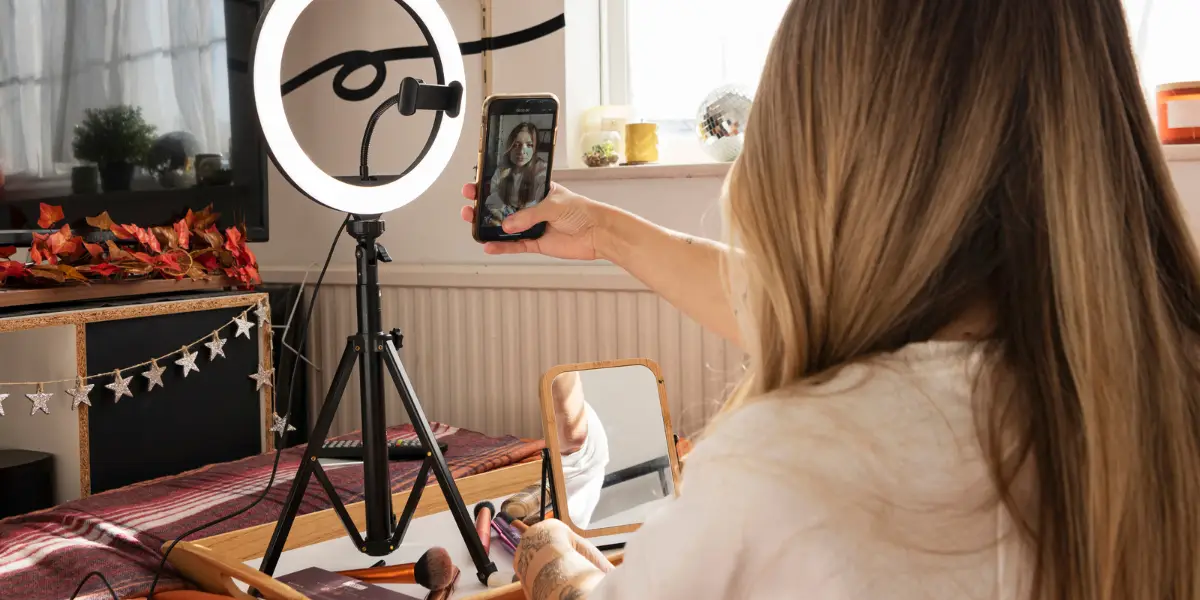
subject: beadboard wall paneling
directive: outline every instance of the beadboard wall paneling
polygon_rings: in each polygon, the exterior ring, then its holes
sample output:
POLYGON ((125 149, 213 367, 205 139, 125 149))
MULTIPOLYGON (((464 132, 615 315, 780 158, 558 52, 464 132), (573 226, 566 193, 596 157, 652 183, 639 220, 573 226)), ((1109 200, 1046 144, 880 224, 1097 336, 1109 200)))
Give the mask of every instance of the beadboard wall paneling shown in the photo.
MULTIPOLYGON (((659 362, 666 380, 673 422, 680 435, 693 435, 703 428, 740 375, 743 356, 733 345, 710 333, 625 274, 609 267, 569 268, 538 266, 505 268, 449 265, 381 267, 383 326, 400 328, 404 333, 402 359, 429 419, 493 434, 542 437, 537 388, 542 373, 557 364, 641 357, 659 362)), ((318 300, 309 347, 319 372, 312 372, 311 418, 315 420, 348 336, 356 330, 354 271, 334 269, 327 276, 318 300)), ((357 371, 332 426, 333 435, 361 427, 357 371)), ((397 392, 388 384, 385 396, 389 423, 408 422, 397 392)), ((304 269, 272 269, 265 274, 268 281, 303 281, 304 269)), ((308 273, 310 287, 316 274, 308 273)))

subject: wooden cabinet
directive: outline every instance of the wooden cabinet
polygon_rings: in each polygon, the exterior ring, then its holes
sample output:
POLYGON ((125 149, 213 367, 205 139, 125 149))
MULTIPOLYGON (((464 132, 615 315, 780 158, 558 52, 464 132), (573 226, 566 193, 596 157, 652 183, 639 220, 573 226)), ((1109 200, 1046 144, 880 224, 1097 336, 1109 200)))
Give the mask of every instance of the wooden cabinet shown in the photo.
POLYGON ((259 391, 250 375, 271 367, 271 331, 258 326, 253 309, 268 298, 261 293, 220 292, 111 301, 49 308, 30 307, 0 315, 0 394, 10 394, 3 404, 5 416, 0 417, 0 448, 18 448, 53 453, 56 467, 56 503, 135 483, 272 450, 274 440, 269 430, 273 408, 273 387, 265 386, 259 391), (150 390, 145 366, 123 371, 133 396, 117 398, 105 385, 113 382, 113 372, 178 350, 189 344, 199 369, 184 376, 182 367, 175 364, 178 354, 157 362, 163 368, 162 385, 150 390), (31 414, 33 404, 24 394, 36 392, 36 386, 5 383, 66 380, 85 375, 101 377, 86 382, 93 385, 87 404, 72 410, 71 382, 48 384, 50 414, 31 414), (256 324, 248 334, 236 338, 232 320, 249 310, 248 319, 256 324), (219 327, 225 356, 212 359, 205 344, 219 327))

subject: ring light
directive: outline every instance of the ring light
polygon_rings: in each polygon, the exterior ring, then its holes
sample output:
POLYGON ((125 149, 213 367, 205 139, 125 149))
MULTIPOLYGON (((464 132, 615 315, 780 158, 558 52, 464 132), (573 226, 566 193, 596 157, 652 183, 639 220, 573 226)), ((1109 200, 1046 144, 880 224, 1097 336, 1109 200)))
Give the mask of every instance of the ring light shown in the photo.
POLYGON ((424 35, 434 61, 437 83, 428 85, 410 77, 404 78, 397 91, 374 110, 364 129, 358 177, 334 177, 321 170, 300 146, 289 124, 283 106, 281 67, 286 41, 299 16, 314 0, 272 0, 260 16, 255 35, 251 65, 256 111, 270 157, 289 183, 320 204, 352 215, 344 223, 345 231, 355 239, 357 332, 348 339, 326 397, 258 570, 273 575, 311 479, 318 478, 356 550, 372 556, 386 556, 401 546, 428 474, 432 472, 477 569, 479 580, 484 583, 498 570, 485 548, 399 356, 404 334, 383 326, 378 264, 392 260, 379 240, 386 229, 380 215, 406 205, 425 192, 448 165, 461 134, 464 69, 460 47, 447 18, 435 0, 395 0, 414 20, 424 35), (356 364, 358 372, 362 423, 363 500, 366 533, 352 520, 317 460, 356 364), (421 110, 436 110, 430 134, 416 160, 395 179, 384 183, 371 177, 367 162, 371 135, 379 117, 394 106, 402 116, 421 110), (394 510, 388 461, 384 380, 389 376, 425 453, 420 472, 399 521, 394 510))
MULTIPOLYGON (((266 8, 257 28, 251 64, 255 104, 261 130, 273 162, 285 177, 304 194, 327 207, 343 212, 362 215, 382 214, 406 205, 427 191, 448 165, 459 140, 464 118, 463 111, 439 111, 435 117, 433 138, 415 164, 402 177, 386 184, 370 186, 355 185, 329 175, 314 163, 298 142, 287 120, 281 90, 282 60, 287 39, 300 15, 314 0, 273 0, 266 8)), ((461 51, 449 20, 435 0, 396 0, 421 26, 432 51, 439 85, 455 82, 465 87, 465 75, 461 51)))

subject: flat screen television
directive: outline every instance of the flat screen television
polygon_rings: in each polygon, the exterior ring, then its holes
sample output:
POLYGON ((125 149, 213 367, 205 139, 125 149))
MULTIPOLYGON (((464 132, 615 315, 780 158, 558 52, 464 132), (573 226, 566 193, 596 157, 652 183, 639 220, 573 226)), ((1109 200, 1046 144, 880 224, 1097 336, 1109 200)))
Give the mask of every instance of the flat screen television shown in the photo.
POLYGON ((260 0, 23 0, 0 3, 0 228, 0 245, 30 245, 33 232, 45 232, 37 225, 40 203, 61 206, 71 227, 87 232, 85 218, 107 211, 114 221, 146 227, 171 224, 190 209, 198 211, 211 204, 221 216, 218 226, 245 226, 249 242, 268 239, 265 148, 259 136, 249 68, 253 34, 262 7, 260 0))

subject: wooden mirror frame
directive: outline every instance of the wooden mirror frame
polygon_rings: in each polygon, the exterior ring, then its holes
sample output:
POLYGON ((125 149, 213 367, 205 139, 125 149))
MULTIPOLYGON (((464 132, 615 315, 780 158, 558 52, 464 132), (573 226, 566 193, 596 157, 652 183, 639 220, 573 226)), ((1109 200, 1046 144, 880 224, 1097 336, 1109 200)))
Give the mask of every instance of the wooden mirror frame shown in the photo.
POLYGON ((665 384, 660 368, 654 361, 642 358, 557 365, 543 375, 540 385, 540 396, 542 413, 543 431, 553 474, 554 488, 553 493, 560 512, 554 516, 580 535, 587 538, 634 532, 641 527, 640 523, 585 530, 578 527, 570 517, 563 476, 563 470, 556 416, 553 405, 552 383, 557 376, 569 372, 578 372, 632 366, 641 366, 649 369, 654 375, 657 385, 663 421, 664 432, 673 483, 673 494, 678 497, 681 472, 671 421, 665 384))

